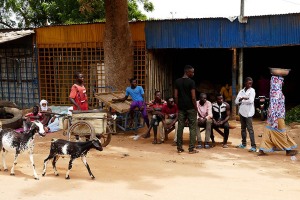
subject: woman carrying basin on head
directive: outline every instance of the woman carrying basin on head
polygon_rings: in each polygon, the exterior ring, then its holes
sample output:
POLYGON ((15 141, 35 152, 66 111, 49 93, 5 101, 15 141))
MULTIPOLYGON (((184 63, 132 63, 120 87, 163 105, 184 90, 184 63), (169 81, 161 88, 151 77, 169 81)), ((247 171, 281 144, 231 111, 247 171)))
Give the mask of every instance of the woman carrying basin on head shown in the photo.
POLYGON ((297 148, 297 145, 294 140, 290 137, 286 131, 285 126, 285 97, 282 92, 282 88, 284 81, 283 76, 273 75, 270 82, 270 101, 268 113, 268 118, 267 120, 268 124, 265 129, 260 146, 258 156, 266 155, 265 151, 266 152, 272 152, 280 150, 281 151, 286 151, 286 156, 291 156, 295 155, 299 152, 291 149, 297 148))

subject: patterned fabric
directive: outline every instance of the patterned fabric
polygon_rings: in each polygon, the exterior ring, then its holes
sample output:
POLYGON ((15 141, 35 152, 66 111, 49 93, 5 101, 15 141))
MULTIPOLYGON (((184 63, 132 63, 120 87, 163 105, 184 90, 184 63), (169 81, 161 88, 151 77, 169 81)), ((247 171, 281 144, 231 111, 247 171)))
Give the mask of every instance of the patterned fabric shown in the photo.
POLYGON ((278 128, 278 118, 280 118, 284 119, 285 117, 285 97, 283 93, 282 92, 282 86, 285 78, 277 76, 273 76, 271 77, 270 88, 270 101, 268 113, 268 124, 273 128, 278 128))

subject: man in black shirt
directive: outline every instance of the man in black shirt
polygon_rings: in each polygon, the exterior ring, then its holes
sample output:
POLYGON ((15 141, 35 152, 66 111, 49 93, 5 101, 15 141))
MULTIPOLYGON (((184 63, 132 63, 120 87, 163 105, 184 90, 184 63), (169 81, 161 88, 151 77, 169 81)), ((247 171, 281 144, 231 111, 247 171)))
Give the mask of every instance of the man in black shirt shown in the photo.
POLYGON ((195 148, 196 136, 197 114, 195 84, 194 80, 190 79, 194 76, 194 69, 191 65, 186 65, 184 69, 184 73, 183 77, 179 78, 175 81, 175 92, 174 90, 175 103, 177 104, 179 111, 178 116, 178 120, 177 143, 177 149, 179 154, 184 151, 182 146, 183 140, 183 128, 184 130, 186 120, 188 120, 190 136, 189 149, 189 153, 193 154, 198 152, 195 148))

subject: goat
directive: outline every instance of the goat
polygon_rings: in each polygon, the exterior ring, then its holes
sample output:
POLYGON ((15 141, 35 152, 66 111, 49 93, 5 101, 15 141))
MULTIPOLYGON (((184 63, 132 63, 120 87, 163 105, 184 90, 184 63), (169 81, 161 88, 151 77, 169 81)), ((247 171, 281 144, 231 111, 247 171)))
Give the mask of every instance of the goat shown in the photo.
POLYGON ((36 120, 32 124, 29 130, 25 131, 26 132, 19 133, 9 128, 0 130, 0 151, 2 151, 2 159, 4 171, 8 171, 6 164, 5 158, 8 152, 13 151, 15 152, 14 162, 12 167, 11 170, 10 175, 15 175, 14 169, 16 164, 17 164, 17 159, 20 153, 24 152, 25 151, 29 151, 30 155, 29 156, 33 170, 33 175, 36 180, 40 179, 39 178, 36 172, 33 157, 34 142, 35 134, 38 132, 40 136, 45 136, 45 133, 43 125, 40 121, 36 120))
POLYGON ((57 139, 53 138, 51 142, 50 153, 48 157, 44 160, 44 167, 42 176, 45 176, 47 164, 49 159, 53 159, 52 161, 52 165, 54 170, 54 174, 57 176, 59 175, 56 168, 56 163, 59 158, 59 156, 68 155, 70 156, 70 159, 67 173, 66 174, 65 179, 70 179, 70 178, 69 174, 72 167, 72 163, 76 158, 81 157, 82 162, 83 162, 87 169, 91 178, 94 179, 95 177, 92 173, 88 164, 86 160, 86 156, 89 150, 93 148, 99 151, 103 150, 101 143, 101 141, 97 139, 94 139, 90 141, 82 142, 73 142, 61 139, 57 139))

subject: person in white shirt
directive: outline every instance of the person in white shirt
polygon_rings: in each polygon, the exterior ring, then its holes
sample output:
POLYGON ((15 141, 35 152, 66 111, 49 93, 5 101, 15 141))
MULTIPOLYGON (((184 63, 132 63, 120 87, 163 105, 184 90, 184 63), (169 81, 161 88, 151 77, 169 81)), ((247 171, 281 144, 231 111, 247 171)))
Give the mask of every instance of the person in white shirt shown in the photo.
POLYGON ((253 80, 250 76, 245 79, 245 87, 241 90, 239 92, 235 100, 235 105, 236 103, 239 107, 239 113, 241 126, 241 130, 242 144, 238 145, 237 148, 246 148, 247 142, 246 143, 247 134, 246 129, 248 130, 251 144, 251 149, 250 147, 249 152, 256 152, 256 146, 253 127, 252 122, 252 118, 255 113, 255 110, 254 103, 256 92, 255 94, 255 89, 252 88, 253 80))

